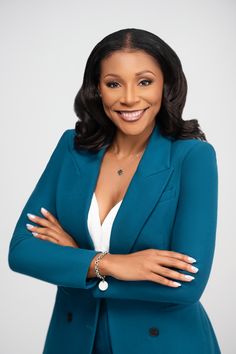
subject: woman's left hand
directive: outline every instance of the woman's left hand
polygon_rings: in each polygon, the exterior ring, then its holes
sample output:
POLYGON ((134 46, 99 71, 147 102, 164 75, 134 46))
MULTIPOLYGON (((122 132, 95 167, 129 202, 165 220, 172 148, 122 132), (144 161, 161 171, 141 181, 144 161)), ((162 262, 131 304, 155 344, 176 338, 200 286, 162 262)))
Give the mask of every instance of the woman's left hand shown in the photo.
POLYGON ((52 242, 64 246, 70 246, 75 248, 79 248, 79 246, 71 236, 66 232, 63 229, 56 218, 47 210, 45 208, 41 208, 41 213, 46 217, 44 218, 28 213, 27 215, 30 220, 37 224, 41 225, 41 227, 30 224, 26 224, 27 229, 32 232, 33 236, 38 238, 52 242))

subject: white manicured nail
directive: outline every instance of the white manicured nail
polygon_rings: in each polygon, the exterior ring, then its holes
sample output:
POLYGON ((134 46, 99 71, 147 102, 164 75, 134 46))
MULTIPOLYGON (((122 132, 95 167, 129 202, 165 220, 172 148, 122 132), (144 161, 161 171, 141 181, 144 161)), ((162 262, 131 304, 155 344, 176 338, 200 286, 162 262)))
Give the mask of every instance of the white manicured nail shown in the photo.
POLYGON ((196 261, 197 260, 191 257, 188 257, 188 259, 191 263, 195 263, 196 261))
POLYGON ((43 213, 47 213, 47 210, 46 209, 42 207, 41 210, 43 213))
POLYGON ((33 236, 37 236, 39 234, 36 232, 32 232, 33 236))
POLYGON ((199 269, 196 267, 193 266, 191 267, 194 272, 197 273, 199 269))
POLYGON ((191 280, 195 279, 196 278, 190 275, 184 275, 185 278, 191 280))
POLYGON ((178 287, 182 285, 182 284, 177 282, 173 282, 173 285, 176 287, 178 287))
POLYGON ((33 218, 33 220, 36 216, 33 214, 27 213, 27 215, 29 218, 33 218))
POLYGON ((27 223, 26 225, 28 229, 31 229, 35 226, 27 223))

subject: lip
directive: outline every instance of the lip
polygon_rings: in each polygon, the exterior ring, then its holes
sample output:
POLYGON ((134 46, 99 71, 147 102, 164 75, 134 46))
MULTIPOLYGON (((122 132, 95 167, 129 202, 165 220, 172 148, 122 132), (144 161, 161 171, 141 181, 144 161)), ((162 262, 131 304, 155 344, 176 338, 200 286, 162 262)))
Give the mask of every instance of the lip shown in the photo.
POLYGON ((126 122, 135 122, 141 119, 145 113, 146 111, 149 107, 146 108, 141 110, 142 109, 138 110, 129 110, 115 111, 119 116, 120 118, 126 122), (137 111, 141 111, 141 113, 139 115, 131 117, 128 117, 121 114, 120 112, 125 112, 129 113, 134 112, 139 112, 137 111))
POLYGON ((118 113, 121 112, 131 112, 144 111, 148 109, 150 107, 145 107, 147 108, 142 108, 134 110, 116 110, 114 111, 118 113))

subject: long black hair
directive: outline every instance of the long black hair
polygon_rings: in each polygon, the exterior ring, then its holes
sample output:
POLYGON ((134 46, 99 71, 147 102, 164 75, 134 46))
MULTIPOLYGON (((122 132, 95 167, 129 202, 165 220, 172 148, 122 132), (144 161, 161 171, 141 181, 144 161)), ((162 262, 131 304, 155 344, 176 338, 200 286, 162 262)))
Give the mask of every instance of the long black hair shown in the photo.
POLYGON ((206 141, 206 136, 200 129, 198 121, 195 119, 184 121, 182 118, 182 112, 185 104, 187 92, 187 83, 180 60, 172 48, 159 37, 151 32, 145 30, 133 28, 127 28, 112 33, 103 38, 93 49, 87 60, 82 85, 77 94, 74 101, 74 110, 78 118, 75 127, 76 133, 74 143, 75 149, 86 149, 92 151, 97 151, 105 145, 108 146, 112 143, 117 128, 104 111, 101 98, 98 92, 98 85, 100 77, 100 64, 102 60, 117 50, 141 50, 152 56, 160 66, 163 73, 164 79, 162 101, 160 109, 155 119, 158 120, 161 134, 176 139, 187 139, 192 138, 206 141))

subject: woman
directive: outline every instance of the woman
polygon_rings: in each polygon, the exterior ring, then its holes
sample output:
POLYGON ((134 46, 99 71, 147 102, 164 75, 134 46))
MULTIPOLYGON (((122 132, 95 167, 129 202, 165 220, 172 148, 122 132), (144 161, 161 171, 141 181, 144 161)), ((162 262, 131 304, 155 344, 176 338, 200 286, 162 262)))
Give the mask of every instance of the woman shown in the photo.
POLYGON ((187 84, 178 55, 162 40, 148 31, 130 28, 112 33, 99 42, 92 51, 87 61, 82 86, 76 97, 74 106, 78 119, 75 128, 66 130, 62 135, 41 177, 23 209, 15 228, 9 248, 9 265, 12 270, 57 285, 57 294, 44 348, 43 354, 144 354, 219 354, 220 350, 211 322, 200 300, 208 280, 213 260, 217 219, 217 164, 215 151, 199 127, 197 120, 184 121, 182 117, 187 91, 187 84))

